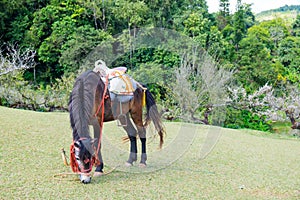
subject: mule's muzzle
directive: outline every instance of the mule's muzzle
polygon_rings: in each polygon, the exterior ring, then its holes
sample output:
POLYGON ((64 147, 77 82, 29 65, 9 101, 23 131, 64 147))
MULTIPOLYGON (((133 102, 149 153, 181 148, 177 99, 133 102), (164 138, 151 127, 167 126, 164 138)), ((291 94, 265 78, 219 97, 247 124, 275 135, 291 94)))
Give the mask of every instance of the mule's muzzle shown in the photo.
POLYGON ((92 179, 90 174, 86 175, 87 174, 80 174, 79 177, 81 182, 85 184, 87 184, 91 182, 91 178, 92 179))

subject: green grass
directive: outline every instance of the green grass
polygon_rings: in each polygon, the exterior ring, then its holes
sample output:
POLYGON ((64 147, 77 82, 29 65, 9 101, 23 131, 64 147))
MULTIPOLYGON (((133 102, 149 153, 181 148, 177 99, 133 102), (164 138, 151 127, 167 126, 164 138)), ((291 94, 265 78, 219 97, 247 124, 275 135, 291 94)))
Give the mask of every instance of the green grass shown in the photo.
POLYGON ((273 131, 271 132, 278 134, 276 135, 287 136, 299 136, 300 130, 296 130, 291 128, 292 125, 291 122, 275 122, 271 124, 272 126, 273 131))
MULTIPOLYGON (((300 199, 300 172, 299 168, 300 158, 300 143, 298 138, 283 139, 273 138, 259 131, 223 129, 216 127, 174 123, 166 123, 168 134, 166 138, 166 145, 162 151, 157 151, 158 139, 154 139, 149 145, 148 168, 143 172, 136 166, 126 170, 121 166, 109 174, 97 179, 93 179, 91 184, 84 185, 79 182, 75 176, 64 178, 53 178, 56 173, 71 172, 69 168, 64 166, 61 159, 60 150, 63 146, 69 154, 69 146, 71 142, 71 130, 69 126, 68 113, 40 113, 29 111, 11 109, 0 107, 0 180, 0 199, 300 199), (210 154, 204 159, 200 159, 200 150, 208 134, 214 134, 221 133, 218 143, 210 154), (182 138, 178 144, 178 137, 182 138)), ((108 164, 104 170, 110 170, 119 163, 123 164, 128 155, 128 144, 121 143, 121 137, 126 134, 114 122, 105 124, 103 154, 105 160, 108 164), (107 141, 112 142, 109 146, 107 141)))

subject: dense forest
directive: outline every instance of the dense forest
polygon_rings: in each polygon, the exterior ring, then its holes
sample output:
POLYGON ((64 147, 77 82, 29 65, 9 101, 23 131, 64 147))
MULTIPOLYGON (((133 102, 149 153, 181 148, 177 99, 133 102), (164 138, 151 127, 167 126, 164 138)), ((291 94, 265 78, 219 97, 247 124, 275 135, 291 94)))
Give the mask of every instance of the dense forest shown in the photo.
MULTIPOLYGON (((229 0, 219 0, 219 12, 209 14, 206 0, 189 1, 185 0, 172 1, 150 0, 139 1, 131 0, 104 0, 100 1, 90 0, 20 0, 18 1, 0 1, 0 39, 1 45, 0 92, 0 105, 46 111, 67 109, 68 96, 74 80, 80 71, 84 59, 96 48, 119 34, 125 33, 134 38, 140 29, 155 27, 166 30, 171 30, 190 39, 213 59, 215 74, 223 70, 230 74, 230 84, 236 85, 238 89, 230 88, 224 81, 222 86, 230 101, 225 100, 221 103, 213 102, 207 92, 199 96, 199 85, 206 81, 192 65, 187 63, 192 69, 185 80, 189 84, 187 92, 195 92, 192 94, 171 92, 179 86, 167 86, 167 81, 176 83, 183 75, 183 70, 178 70, 183 64, 182 56, 162 48, 132 48, 114 61, 110 63, 109 67, 120 66, 126 66, 135 79, 143 81, 147 77, 152 77, 154 81, 147 86, 155 95, 157 100, 162 106, 166 119, 211 123, 218 121, 211 118, 213 112, 221 106, 225 106, 226 116, 221 122, 222 126, 237 128, 252 128, 262 130, 270 130, 268 110, 275 110, 280 116, 280 111, 284 112, 288 105, 283 102, 284 107, 275 109, 270 102, 256 105, 252 104, 253 96, 257 95, 256 101, 262 101, 272 90, 272 95, 278 98, 287 98, 291 92, 300 88, 300 14, 291 24, 285 23, 285 19, 278 18, 267 21, 257 22, 250 5, 238 0, 235 12, 231 13, 229 9, 229 0), (187 106, 187 100, 180 98, 184 96, 192 97, 194 94, 196 101, 187 106), (262 89, 271 88, 262 95, 262 89), (183 113, 188 113, 189 117, 183 117, 183 113)), ((280 9, 295 9, 299 10, 299 6, 286 6, 280 9)), ((227 80, 223 73, 218 79, 227 80)), ((293 112, 298 109, 293 108, 293 112)))

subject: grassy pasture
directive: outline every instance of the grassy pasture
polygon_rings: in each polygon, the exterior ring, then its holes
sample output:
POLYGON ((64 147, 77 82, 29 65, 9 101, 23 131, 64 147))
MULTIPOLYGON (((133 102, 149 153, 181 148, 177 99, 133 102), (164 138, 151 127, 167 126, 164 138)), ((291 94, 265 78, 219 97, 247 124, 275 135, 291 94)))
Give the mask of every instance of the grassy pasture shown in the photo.
MULTIPOLYGON (((174 123, 166 123, 167 133, 165 148, 161 151, 157 151, 158 139, 154 139, 149 145, 148 168, 143 171, 136 166, 126 170, 121 166, 109 174, 97 179, 93 179, 91 184, 84 185, 79 182, 75 176, 64 178, 53 178, 56 173, 71 172, 69 168, 64 166, 61 159, 60 150, 63 146, 69 154, 69 146, 71 142, 71 132, 67 113, 41 113, 29 111, 11 109, 0 107, 0 199, 300 199, 300 141, 296 139, 284 139, 274 138, 258 131, 222 129, 216 127, 174 123), (217 144, 211 153, 204 159, 200 159, 200 150, 208 133, 212 133, 220 131, 221 135, 217 144), (179 134, 182 138, 181 143, 176 139, 179 134)), ((103 146, 103 158, 112 166, 106 166, 104 170, 109 171, 118 163, 124 163, 128 155, 128 144, 121 143, 121 137, 126 134, 114 122, 105 124, 104 141, 111 141, 111 145, 103 146)))

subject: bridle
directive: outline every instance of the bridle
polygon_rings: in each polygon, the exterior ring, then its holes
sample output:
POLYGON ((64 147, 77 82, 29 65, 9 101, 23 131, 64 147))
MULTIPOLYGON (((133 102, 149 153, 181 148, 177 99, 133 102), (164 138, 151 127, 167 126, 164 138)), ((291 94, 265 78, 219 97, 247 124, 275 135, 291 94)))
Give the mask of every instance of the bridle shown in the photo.
MULTIPOLYGON (((75 144, 74 149, 75 153, 75 157, 77 161, 78 165, 78 169, 79 169, 81 173, 89 173, 91 171, 94 164, 94 161, 93 163, 95 156, 96 155, 92 155, 91 158, 92 159, 86 158, 83 160, 83 164, 80 158, 80 148, 78 148, 75 144), (90 167, 87 169, 84 168, 84 165, 88 163, 90 163, 90 167)), ((74 142, 80 145, 80 142, 78 141, 74 142)))
POLYGON ((95 165, 97 165, 100 163, 96 155, 99 155, 94 153, 91 157, 91 159, 85 159, 83 164, 81 160, 79 155, 80 153, 80 148, 81 146, 80 141, 87 139, 88 138, 81 138, 78 140, 73 142, 70 147, 70 165, 72 169, 73 172, 79 174, 88 174, 92 171, 92 167, 95 165), (88 170, 84 168, 84 164, 86 164, 90 162, 88 170), (76 143, 77 145, 77 146, 75 145, 76 143))

